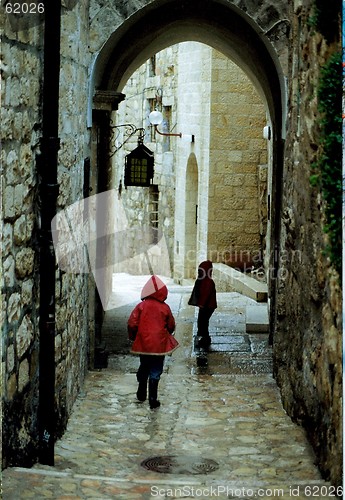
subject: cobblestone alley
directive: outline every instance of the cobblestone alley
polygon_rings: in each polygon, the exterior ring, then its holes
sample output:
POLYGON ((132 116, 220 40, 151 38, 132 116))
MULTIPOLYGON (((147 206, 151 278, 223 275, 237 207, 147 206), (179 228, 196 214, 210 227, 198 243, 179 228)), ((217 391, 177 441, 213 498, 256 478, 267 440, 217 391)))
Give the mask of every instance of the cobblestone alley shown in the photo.
POLYGON ((137 302, 142 283, 130 289, 121 286, 122 295, 114 294, 114 309, 107 313, 103 335, 117 353, 110 356, 108 369, 89 372, 83 392, 78 398, 65 435, 55 446, 55 467, 37 465, 30 469, 10 468, 3 472, 3 500, 36 499, 74 500, 79 499, 97 500, 114 499, 134 500, 156 498, 272 498, 311 497, 334 498, 337 492, 322 480, 315 463, 316 459, 301 427, 293 423, 283 410, 277 388, 271 373, 270 350, 267 333, 246 334, 245 307, 255 302, 237 293, 218 293, 218 308, 211 321, 212 344, 207 367, 198 367, 192 346, 193 326, 195 322, 195 309, 187 304, 191 286, 181 287, 168 281, 169 294, 168 301, 177 321, 176 337, 182 345, 166 362, 159 388, 159 397, 163 406, 156 410, 150 410, 147 402, 138 403, 135 396, 137 385, 135 375, 139 359, 127 354, 127 335, 125 327, 129 312, 137 302), (116 332, 116 342, 111 343, 111 332, 116 332), (127 298, 122 305, 119 300, 125 294, 127 298))

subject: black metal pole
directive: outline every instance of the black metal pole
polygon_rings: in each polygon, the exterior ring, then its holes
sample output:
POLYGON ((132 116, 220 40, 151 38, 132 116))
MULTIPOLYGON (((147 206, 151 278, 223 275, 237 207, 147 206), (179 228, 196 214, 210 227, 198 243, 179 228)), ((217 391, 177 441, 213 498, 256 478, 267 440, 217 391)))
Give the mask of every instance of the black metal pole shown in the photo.
POLYGON ((280 252, 281 224, 282 211, 283 177, 284 149, 285 143, 280 137, 276 139, 276 148, 273 163, 276 167, 273 180, 275 187, 274 195, 271 202, 274 209, 274 214, 272 222, 273 227, 272 236, 273 243, 271 253, 269 264, 273 272, 270 282, 270 315, 269 322, 270 326, 269 339, 270 346, 273 344, 275 331, 277 327, 278 284, 278 275, 280 264, 279 260, 280 252))
POLYGON ((45 18, 44 43, 43 106, 41 153, 38 163, 40 185, 40 309, 39 332, 39 455, 39 462, 48 465, 54 465, 55 417, 55 257, 52 237, 51 222, 56 213, 56 205, 58 193, 57 174, 59 142, 58 133, 59 109, 60 44, 61 18, 61 0, 44 0, 45 18))

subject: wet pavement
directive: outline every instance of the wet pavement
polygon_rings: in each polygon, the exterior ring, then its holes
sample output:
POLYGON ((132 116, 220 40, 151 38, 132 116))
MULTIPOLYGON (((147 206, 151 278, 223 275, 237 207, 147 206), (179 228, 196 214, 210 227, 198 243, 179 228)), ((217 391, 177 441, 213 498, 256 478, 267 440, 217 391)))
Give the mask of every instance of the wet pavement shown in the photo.
POLYGON ((192 344, 195 333, 196 310, 187 304, 191 287, 181 287, 168 282, 169 292, 168 300, 177 321, 176 337, 182 346, 167 359, 159 387, 160 409, 150 410, 147 402, 139 403, 135 396, 137 385, 135 375, 139 358, 127 354, 128 346, 123 328, 133 305, 138 302, 142 282, 126 291, 126 300, 122 304, 120 291, 113 296, 113 306, 120 306, 107 312, 103 338, 110 338, 112 329, 120 333, 113 345, 113 351, 107 369, 89 372, 83 392, 77 400, 65 434, 56 444, 54 468, 37 464, 30 469, 10 468, 3 471, 3 500, 35 499, 78 500, 180 498, 218 499, 241 498, 308 498, 312 496, 335 499, 331 486, 323 481, 315 465, 316 459, 301 427, 293 423, 282 408, 278 389, 271 374, 272 364, 268 334, 246 334, 245 309, 255 301, 236 293, 218 293, 218 308, 210 322, 211 350, 207 356, 207 366, 198 366, 198 358, 192 344))

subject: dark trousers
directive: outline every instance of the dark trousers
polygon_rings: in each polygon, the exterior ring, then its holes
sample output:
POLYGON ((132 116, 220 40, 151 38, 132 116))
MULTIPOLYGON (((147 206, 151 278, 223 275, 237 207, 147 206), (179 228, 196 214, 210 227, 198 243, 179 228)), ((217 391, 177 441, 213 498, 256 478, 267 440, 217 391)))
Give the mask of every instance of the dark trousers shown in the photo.
POLYGON ((197 322, 197 326, 198 330, 197 335, 202 337, 206 339, 210 339, 209 332, 209 321, 214 311, 214 309, 204 308, 199 308, 198 318, 197 322))
POLYGON ((159 381, 161 375, 163 371, 164 360, 165 356, 153 355, 140 355, 140 365, 137 374, 137 378, 138 382, 145 382, 149 379, 159 381))

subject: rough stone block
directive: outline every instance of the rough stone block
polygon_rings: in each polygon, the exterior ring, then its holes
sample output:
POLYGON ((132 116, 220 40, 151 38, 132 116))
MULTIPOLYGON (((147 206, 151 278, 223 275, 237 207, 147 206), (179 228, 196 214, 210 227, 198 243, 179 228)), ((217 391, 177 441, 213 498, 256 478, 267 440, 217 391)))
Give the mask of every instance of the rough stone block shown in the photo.
POLYGON ((28 383, 29 381, 29 363, 27 359, 24 359, 20 365, 19 368, 18 387, 19 392, 21 392, 28 383))
POLYGON ((33 273, 35 255, 34 251, 30 248, 23 248, 17 253, 16 258, 16 274, 22 278, 33 273))
POLYGON ((28 315, 24 317, 24 318, 17 332, 17 338, 16 336, 17 341, 16 345, 18 358, 21 358, 30 346, 33 339, 33 334, 34 330, 33 325, 28 315))
POLYGON ((14 217, 15 216, 14 195, 14 187, 12 186, 8 186, 5 188, 4 195, 4 215, 5 219, 9 219, 14 217))
POLYGON ((13 293, 10 297, 8 301, 7 313, 8 317, 8 322, 10 323, 14 323, 18 321, 20 316, 21 309, 20 304, 20 294, 18 293, 13 293))

